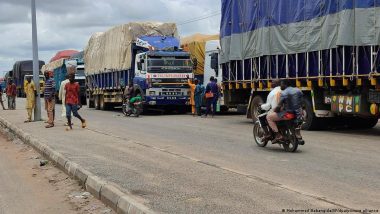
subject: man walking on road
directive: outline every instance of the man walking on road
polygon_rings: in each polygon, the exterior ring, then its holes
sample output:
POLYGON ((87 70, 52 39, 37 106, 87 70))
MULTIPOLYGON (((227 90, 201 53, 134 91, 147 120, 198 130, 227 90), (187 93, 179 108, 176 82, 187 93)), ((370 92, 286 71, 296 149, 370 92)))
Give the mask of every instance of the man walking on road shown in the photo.
MULTIPOLYGON (((65 88, 66 84, 70 82, 68 78, 68 75, 66 75, 65 80, 61 82, 59 93, 58 98, 59 96, 59 98, 62 102, 61 116, 65 118, 66 118, 66 107, 65 103, 66 97, 65 99, 66 95, 66 90, 65 88)), ((64 124, 66 125, 64 126, 68 126, 68 122, 64 124)))
POLYGON ((68 128, 66 128, 67 131, 72 130, 71 118, 72 120, 71 113, 72 113, 74 117, 76 117, 80 120, 82 124, 82 128, 86 128, 86 120, 83 119, 78 113, 78 108, 81 108, 80 97, 79 95, 80 87, 78 83, 74 81, 75 79, 75 74, 71 73, 70 75, 69 73, 69 80, 70 82, 65 85, 66 95, 65 99, 66 109, 66 115, 68 122, 68 128))
POLYGON ((49 124, 44 127, 46 128, 50 128, 54 127, 54 119, 55 99, 55 82, 52 77, 52 72, 50 71, 46 71, 45 73, 45 77, 46 79, 44 91, 45 105, 45 110, 47 111, 48 121, 46 122, 49 124))
POLYGON ((32 120, 32 114, 34 107, 35 109, 35 104, 36 90, 34 82, 31 81, 31 77, 27 77, 27 81, 24 86, 24 88, 26 96, 26 106, 28 117, 26 121, 24 122, 31 122, 32 120))
POLYGON ((8 101, 8 109, 11 110, 15 110, 16 108, 16 96, 17 94, 16 85, 14 84, 12 79, 9 79, 9 81, 8 85, 6 89, 6 93, 8 101))

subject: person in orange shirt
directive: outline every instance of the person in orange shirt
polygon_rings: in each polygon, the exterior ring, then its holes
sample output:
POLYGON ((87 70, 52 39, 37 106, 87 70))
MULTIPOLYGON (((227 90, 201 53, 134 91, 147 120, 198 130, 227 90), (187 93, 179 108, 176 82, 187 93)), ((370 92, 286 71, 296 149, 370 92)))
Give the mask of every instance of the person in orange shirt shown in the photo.
POLYGON ((196 111, 195 102, 195 98, 194 100, 196 85, 198 84, 198 80, 196 79, 194 79, 194 83, 193 84, 190 78, 189 80, 189 76, 187 76, 188 80, 188 84, 190 87, 190 103, 191 107, 192 115, 195 116, 196 111))

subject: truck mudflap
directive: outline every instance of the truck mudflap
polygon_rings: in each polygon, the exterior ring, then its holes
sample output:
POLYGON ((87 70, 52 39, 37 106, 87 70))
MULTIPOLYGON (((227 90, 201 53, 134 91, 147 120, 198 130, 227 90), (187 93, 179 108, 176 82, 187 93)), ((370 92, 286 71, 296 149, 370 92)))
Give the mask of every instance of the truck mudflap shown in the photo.
POLYGON ((166 105, 189 105, 189 97, 187 96, 145 96, 145 104, 152 105, 157 105, 161 106, 166 105))

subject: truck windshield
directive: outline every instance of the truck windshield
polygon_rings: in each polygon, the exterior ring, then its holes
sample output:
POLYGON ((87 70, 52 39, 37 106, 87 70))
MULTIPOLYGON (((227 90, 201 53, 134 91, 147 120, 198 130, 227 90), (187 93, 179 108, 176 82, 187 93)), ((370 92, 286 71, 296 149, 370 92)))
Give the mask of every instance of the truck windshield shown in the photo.
POLYGON ((193 67, 192 66, 192 61, 189 59, 174 59, 172 58, 168 59, 162 58, 160 59, 148 59, 148 72, 165 73, 171 72, 180 73, 185 73, 192 72, 193 67))
POLYGON ((85 76, 85 74, 84 69, 80 69, 78 68, 75 74, 77 76, 85 76))

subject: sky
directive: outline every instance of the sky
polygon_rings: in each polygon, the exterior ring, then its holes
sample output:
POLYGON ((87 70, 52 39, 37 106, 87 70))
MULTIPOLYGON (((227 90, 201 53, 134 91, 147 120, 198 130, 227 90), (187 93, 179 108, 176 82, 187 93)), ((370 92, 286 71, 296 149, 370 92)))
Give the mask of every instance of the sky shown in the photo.
MULTIPOLYGON (((149 21, 172 22, 176 22, 181 37, 191 35, 195 33, 212 34, 219 33, 221 0, 36 0, 39 54, 39 59, 47 62, 54 56, 57 51, 68 49, 83 50, 92 34, 96 32, 103 32, 114 26, 127 23, 133 21, 149 21)), ((0 0, 0 76, 3 76, 5 72, 11 70, 15 61, 32 59, 32 39, 31 16, 30 8, 31 0, 0 0)))

